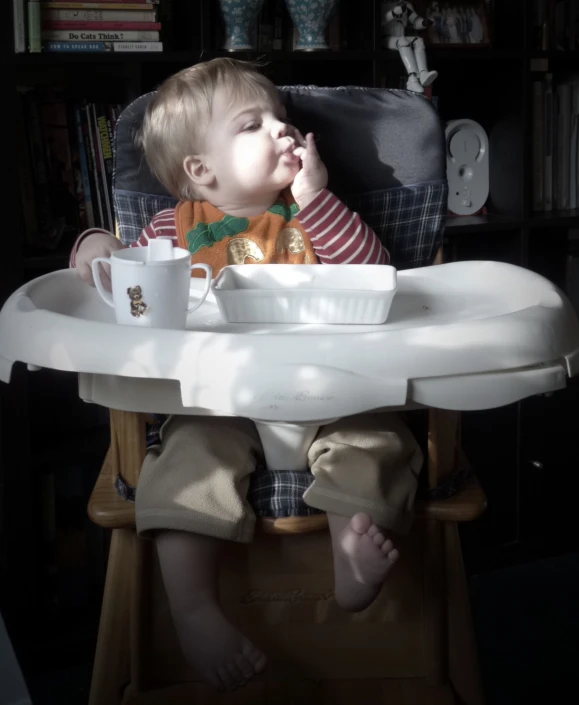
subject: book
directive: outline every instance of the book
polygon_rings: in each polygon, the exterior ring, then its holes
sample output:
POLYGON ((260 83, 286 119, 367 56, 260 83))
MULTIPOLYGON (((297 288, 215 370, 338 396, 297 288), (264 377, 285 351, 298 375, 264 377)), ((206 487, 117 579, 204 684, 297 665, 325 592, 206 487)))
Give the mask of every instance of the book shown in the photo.
POLYGON ((107 123, 107 119, 106 108, 101 104, 93 104, 93 115, 95 123, 97 139, 99 150, 99 159, 98 163, 100 171, 100 176, 102 180, 102 186, 106 208, 107 222, 107 228, 110 232, 114 232, 114 212, 112 194, 113 154, 111 141, 109 137, 109 127, 107 123))
POLYGON ((76 201, 78 228, 82 231, 88 229, 88 222, 87 207, 84 190, 82 177, 80 160, 81 156, 78 141, 76 138, 76 117, 74 107, 69 103, 66 104, 67 119, 69 130, 68 138, 74 184, 74 194, 76 201))
POLYGON ((132 0, 132 2, 123 2, 123 0, 92 0, 88 0, 84 2, 54 2, 42 1, 42 12, 50 10, 89 10, 93 11, 102 10, 112 11, 129 10, 135 10, 147 12, 155 12, 154 6, 149 3, 141 2, 141 0, 132 0), (151 7, 143 7, 143 5, 151 5, 151 7))
POLYGON ((579 178, 578 174, 579 170, 579 77, 571 83, 571 108, 570 117, 571 121, 570 128, 570 179, 569 202, 569 208, 574 209, 579 207, 579 178))
POLYGON ((97 157, 98 148, 95 143, 94 138, 94 132, 92 122, 92 107, 86 102, 83 106, 83 129, 85 133, 85 143, 87 146, 87 151, 89 171, 89 176, 91 187, 91 194, 93 198, 93 203, 96 202, 95 219, 98 227, 106 228, 105 213, 98 176, 97 157))
POLYGON ((23 107, 27 129, 34 187, 36 211, 38 222, 38 230, 32 242, 29 240, 30 244, 47 249, 54 249, 58 244, 62 235, 64 223, 54 216, 50 197, 51 191, 46 146, 42 131, 40 112, 40 101, 37 91, 23 89, 23 107))
POLYGON ((15 107, 17 113, 15 122, 16 128, 15 138, 18 156, 17 165, 19 178, 23 220, 27 244, 36 245, 39 229, 36 206, 36 200, 31 151, 27 134, 27 122, 26 122, 22 96, 19 95, 15 107))
POLYGON ((95 41, 104 42, 117 41, 134 42, 138 41, 159 42, 159 31, 93 31, 53 30, 44 30, 42 33, 42 40, 55 41, 95 41))
POLYGON ((160 0, 130 0, 128 3, 127 0, 84 0, 81 2, 52 2, 49 0, 41 0, 42 5, 45 7, 57 6, 64 9, 70 8, 75 9, 81 9, 88 6, 89 8, 101 5, 108 6, 115 5, 123 6, 128 4, 133 5, 155 5, 159 4, 160 0))
POLYGON ((542 81, 534 81, 532 87, 532 94, 533 120, 532 124, 533 140, 532 154, 533 158, 532 183, 532 207, 534 211, 540 211, 544 210, 544 85, 542 81))
POLYGON ((153 9, 137 11, 133 10, 122 11, 112 10, 100 10, 96 11, 88 10, 43 10, 41 14, 43 25, 48 21, 63 21, 102 22, 106 21, 125 22, 156 22, 156 14, 153 9))
POLYGON ((44 52, 140 52, 163 52, 163 42, 128 42, 114 41, 100 42, 96 41, 78 42, 66 41, 68 42, 46 41, 44 47, 44 52))
POLYGON ((13 21, 14 43, 14 49, 15 53, 26 53, 26 15, 25 0, 13 0, 13 21))
POLYGON ((553 179, 554 157, 555 133, 555 112, 553 88, 553 75, 548 72, 545 76, 544 109, 544 206, 545 211, 553 211, 553 179))
POLYGON ((39 107, 40 122, 46 157, 50 202, 53 215, 63 226, 63 230, 67 229, 77 232, 79 227, 79 213, 70 139, 69 118, 66 102, 61 94, 51 91, 47 94, 43 94, 39 107))
POLYGON ((28 5, 28 48, 30 53, 41 53, 41 32, 40 28, 41 24, 40 15, 40 3, 35 0, 29 0, 28 5))
POLYGON ((46 30, 50 29, 55 30, 131 30, 136 31, 143 30, 147 31, 160 30, 162 25, 157 22, 95 22, 69 21, 51 20, 42 23, 42 28, 46 30))
POLYGON ((75 133, 79 158, 79 164, 82 188, 84 199, 87 225, 88 229, 96 226, 92 203, 92 197, 88 169, 86 149, 84 138, 81 113, 81 108, 77 104, 73 109, 74 113, 75 133))
POLYGON ((557 88, 558 119, 557 180, 557 196, 555 204, 557 209, 564 210, 569 208, 570 160, 571 120, 571 88, 569 83, 560 83, 557 88))

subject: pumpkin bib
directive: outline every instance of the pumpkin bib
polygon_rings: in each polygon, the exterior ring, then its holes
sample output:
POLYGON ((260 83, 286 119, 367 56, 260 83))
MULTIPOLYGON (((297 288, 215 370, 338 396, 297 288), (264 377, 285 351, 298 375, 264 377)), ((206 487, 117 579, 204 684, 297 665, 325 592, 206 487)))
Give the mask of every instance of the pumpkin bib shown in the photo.
MULTIPOLYGON (((277 202, 265 213, 250 217, 229 216, 205 201, 185 201, 178 204, 175 210, 175 220, 179 247, 188 250, 192 256, 192 263, 206 263, 212 267, 214 278, 225 265, 252 263, 312 264, 318 261, 308 235, 295 217, 299 209, 285 190, 277 202)), ((204 273, 194 269, 191 276, 204 277, 204 273)))

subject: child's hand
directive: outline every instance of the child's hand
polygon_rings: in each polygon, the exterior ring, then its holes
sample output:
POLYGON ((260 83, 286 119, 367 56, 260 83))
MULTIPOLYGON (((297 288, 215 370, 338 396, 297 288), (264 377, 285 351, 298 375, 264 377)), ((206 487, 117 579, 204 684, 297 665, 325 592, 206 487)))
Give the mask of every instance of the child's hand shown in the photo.
MULTIPOLYGON (((118 239, 111 235, 103 232, 98 232, 87 236, 80 244, 76 256, 76 269, 81 279, 94 287, 95 285, 91 266, 94 259, 98 257, 109 257, 113 252, 125 248, 118 239)), ((105 289, 111 291, 110 268, 101 264, 100 267, 101 281, 105 289)))
POLYGON ((291 187, 293 196, 297 204, 301 210, 314 200, 321 190, 327 186, 328 178, 327 170, 318 153, 312 132, 306 135, 305 146, 299 146, 293 152, 302 159, 302 167, 296 176, 291 187))

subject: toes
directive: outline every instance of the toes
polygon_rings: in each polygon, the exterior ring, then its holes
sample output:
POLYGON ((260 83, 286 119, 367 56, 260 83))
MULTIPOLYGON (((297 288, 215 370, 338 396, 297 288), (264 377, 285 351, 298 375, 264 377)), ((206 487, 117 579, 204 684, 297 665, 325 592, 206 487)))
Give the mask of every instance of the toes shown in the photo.
POLYGON ((244 676, 240 668, 234 660, 228 664, 228 670, 230 675, 233 688, 236 688, 244 684, 247 679, 244 676))
POLYGON ((371 517, 364 513, 357 513, 351 518, 350 522, 350 526, 355 532, 359 534, 363 534, 368 532, 372 524, 371 517))
POLYGON ((254 669, 252 664, 244 654, 240 653, 235 655, 235 661, 244 679, 245 680, 249 680, 254 674, 254 669))
POLYGON ((248 659, 251 664, 255 674, 259 674, 264 670, 266 663, 266 659, 265 655, 255 648, 252 644, 249 643, 244 646, 243 651, 243 655, 248 659))
POLYGON ((385 540, 381 547, 383 553, 387 555, 394 550, 394 546, 391 540, 387 539, 389 540, 385 540))
POLYGON ((229 689, 233 688, 233 680, 228 670, 225 666, 223 666, 217 669, 216 668, 217 675, 222 685, 222 688, 229 689))
POLYGON ((383 543, 382 543, 380 547, 383 553, 387 555, 394 549, 394 545, 390 539, 385 539, 383 543))
POLYGON ((212 673, 203 675, 201 679, 211 687, 219 692, 225 691, 225 686, 223 682, 217 672, 212 673))
POLYGON ((399 557, 399 552, 397 549, 393 549, 386 555, 388 555, 388 559, 393 563, 397 561, 399 557))
POLYGON ((381 532, 376 524, 372 524, 366 533, 369 537, 374 538, 374 535, 375 536, 381 532))
POLYGON ((380 532, 377 533, 373 535, 373 542, 377 547, 381 547, 386 541, 385 536, 380 532))

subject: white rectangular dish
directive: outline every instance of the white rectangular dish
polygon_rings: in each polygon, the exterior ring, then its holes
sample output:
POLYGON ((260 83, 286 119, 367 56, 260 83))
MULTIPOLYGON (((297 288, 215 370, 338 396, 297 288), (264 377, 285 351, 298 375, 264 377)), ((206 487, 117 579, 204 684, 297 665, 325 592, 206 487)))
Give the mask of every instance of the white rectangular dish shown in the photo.
POLYGON ((384 265, 324 265, 247 264, 228 266, 222 269, 211 286, 221 313, 228 322, 239 323, 306 323, 329 324, 380 324, 386 322, 397 287, 397 276, 395 267, 384 265))

